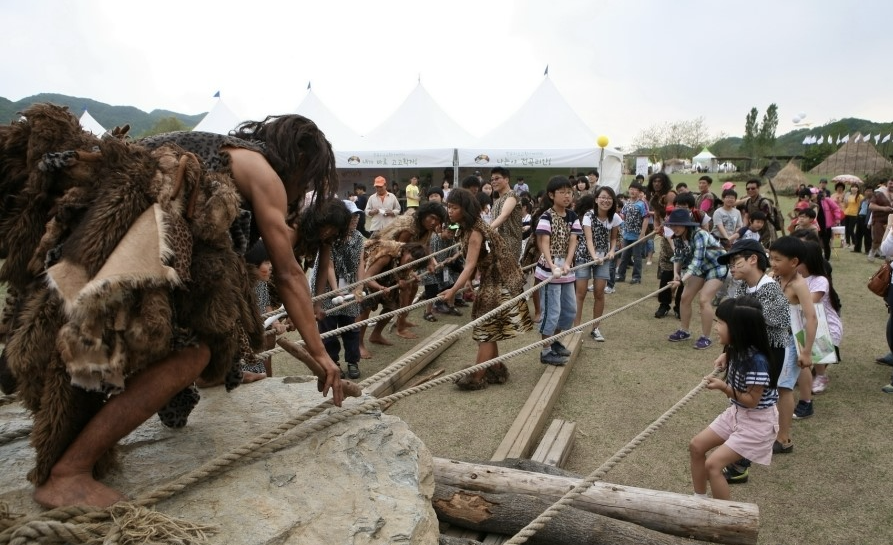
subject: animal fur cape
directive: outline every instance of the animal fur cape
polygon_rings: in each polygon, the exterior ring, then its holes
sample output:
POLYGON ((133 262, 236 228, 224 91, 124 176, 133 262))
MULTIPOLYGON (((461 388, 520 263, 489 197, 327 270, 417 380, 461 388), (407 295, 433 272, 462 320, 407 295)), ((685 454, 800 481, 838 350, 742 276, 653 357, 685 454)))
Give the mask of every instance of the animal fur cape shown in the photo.
MULTIPOLYGON (((19 121, 0 127, 0 257, 6 258, 0 270, 0 282, 7 283, 7 298, 0 322, 0 340, 6 344, 0 361, 0 384, 5 392, 16 391, 35 419, 31 439, 36 451, 36 466, 28 477, 35 484, 45 482, 53 465, 110 394, 122 391, 127 377, 180 348, 202 342, 212 349, 211 361, 201 376, 211 381, 237 371, 240 357, 250 357, 262 344, 263 332, 245 262, 235 251, 229 229, 239 214, 241 199, 228 172, 206 172, 198 158, 171 144, 150 150, 122 138, 108 137, 101 140, 82 130, 76 117, 62 107, 42 103, 28 109, 19 121)), ((110 465, 111 454, 98 463, 97 474, 110 465)))

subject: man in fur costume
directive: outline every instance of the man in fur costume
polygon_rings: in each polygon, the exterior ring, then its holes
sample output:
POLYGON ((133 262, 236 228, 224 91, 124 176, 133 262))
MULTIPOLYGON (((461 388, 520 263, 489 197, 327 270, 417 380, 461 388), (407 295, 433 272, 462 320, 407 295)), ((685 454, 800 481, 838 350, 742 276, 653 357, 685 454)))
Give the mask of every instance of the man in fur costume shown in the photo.
POLYGON ((314 320, 307 279, 294 257, 296 208, 308 190, 326 196, 337 181, 331 147, 314 123, 298 115, 284 116, 243 124, 234 137, 195 133, 173 133, 135 143, 118 138, 97 139, 80 128, 77 118, 63 108, 46 104, 30 107, 19 121, 0 127, 0 252, 5 261, 0 276, 9 289, 0 327, 0 340, 6 343, 0 363, 0 384, 7 393, 15 391, 34 417, 32 437, 37 462, 28 477, 35 485, 34 500, 47 507, 82 504, 106 507, 125 497, 95 480, 112 464, 114 445, 157 411, 166 425, 181 426, 199 398, 192 385, 199 376, 210 381, 226 377, 228 388, 239 384, 238 362, 260 348, 263 332, 242 253, 261 235, 269 253, 280 298, 318 365, 319 390, 340 406, 343 397, 338 368, 325 351, 314 320))

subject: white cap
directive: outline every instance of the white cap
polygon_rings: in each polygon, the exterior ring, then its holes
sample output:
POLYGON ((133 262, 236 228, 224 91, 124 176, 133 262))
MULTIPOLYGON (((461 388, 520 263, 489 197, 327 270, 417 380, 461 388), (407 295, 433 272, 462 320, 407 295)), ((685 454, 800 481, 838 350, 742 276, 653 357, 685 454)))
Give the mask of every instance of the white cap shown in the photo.
POLYGON ((361 211, 352 200, 343 200, 343 202, 350 213, 353 214, 361 213, 361 211))

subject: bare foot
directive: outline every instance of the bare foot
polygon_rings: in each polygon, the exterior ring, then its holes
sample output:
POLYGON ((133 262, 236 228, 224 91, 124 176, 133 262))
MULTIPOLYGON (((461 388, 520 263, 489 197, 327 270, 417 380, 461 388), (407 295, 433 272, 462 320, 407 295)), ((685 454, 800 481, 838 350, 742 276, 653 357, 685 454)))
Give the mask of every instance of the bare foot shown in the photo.
POLYGON ((396 332, 397 336, 407 339, 415 339, 420 338, 415 334, 410 331, 406 330, 401 330, 399 328, 396 332))
POLYGON ((381 336, 370 336, 369 340, 371 343, 389 346, 393 345, 393 343, 389 341, 385 338, 381 336))
POLYGON ((127 497, 93 479, 91 475, 78 473, 67 477, 52 476, 42 485, 36 488, 33 495, 34 500, 43 507, 50 508, 75 505, 89 505, 104 508, 120 501, 127 501, 127 497))
POLYGON ((244 384, 253 382, 265 379, 268 376, 264 373, 258 373, 243 371, 242 383, 244 384))
POLYGON ((365 346, 361 345, 360 348, 361 359, 372 359, 372 355, 365 346))
POLYGON ((410 322, 407 320, 405 320, 404 323, 405 327, 418 327, 417 324, 410 322))

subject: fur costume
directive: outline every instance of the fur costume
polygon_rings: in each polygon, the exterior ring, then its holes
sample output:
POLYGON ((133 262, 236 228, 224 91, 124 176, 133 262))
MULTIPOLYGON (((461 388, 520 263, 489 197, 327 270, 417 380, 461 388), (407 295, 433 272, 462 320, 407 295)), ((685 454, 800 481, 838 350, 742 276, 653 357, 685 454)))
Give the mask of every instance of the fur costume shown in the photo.
MULTIPOLYGON (((211 347, 211 360, 201 376, 210 382, 228 375, 227 388, 239 384, 239 357, 251 358, 262 343, 263 333, 244 259, 234 250, 230 228, 242 215, 241 199, 228 172, 206 172, 198 158, 169 144, 151 150, 119 138, 97 139, 80 128, 77 118, 62 107, 44 104, 29 107, 20 121, 0 127, 0 256, 4 258, 0 279, 9 287, 0 325, 0 338, 6 345, 0 360, 0 383, 7 394, 13 387, 35 418, 31 441, 36 451, 36 466, 28 476, 36 485, 45 482, 53 465, 110 394, 122 391, 127 377, 180 348, 202 342, 211 347)), ((189 388, 177 395, 159 415, 167 425, 182 426, 198 395, 189 388)), ((112 459, 108 455, 96 466, 99 474, 112 459)))

